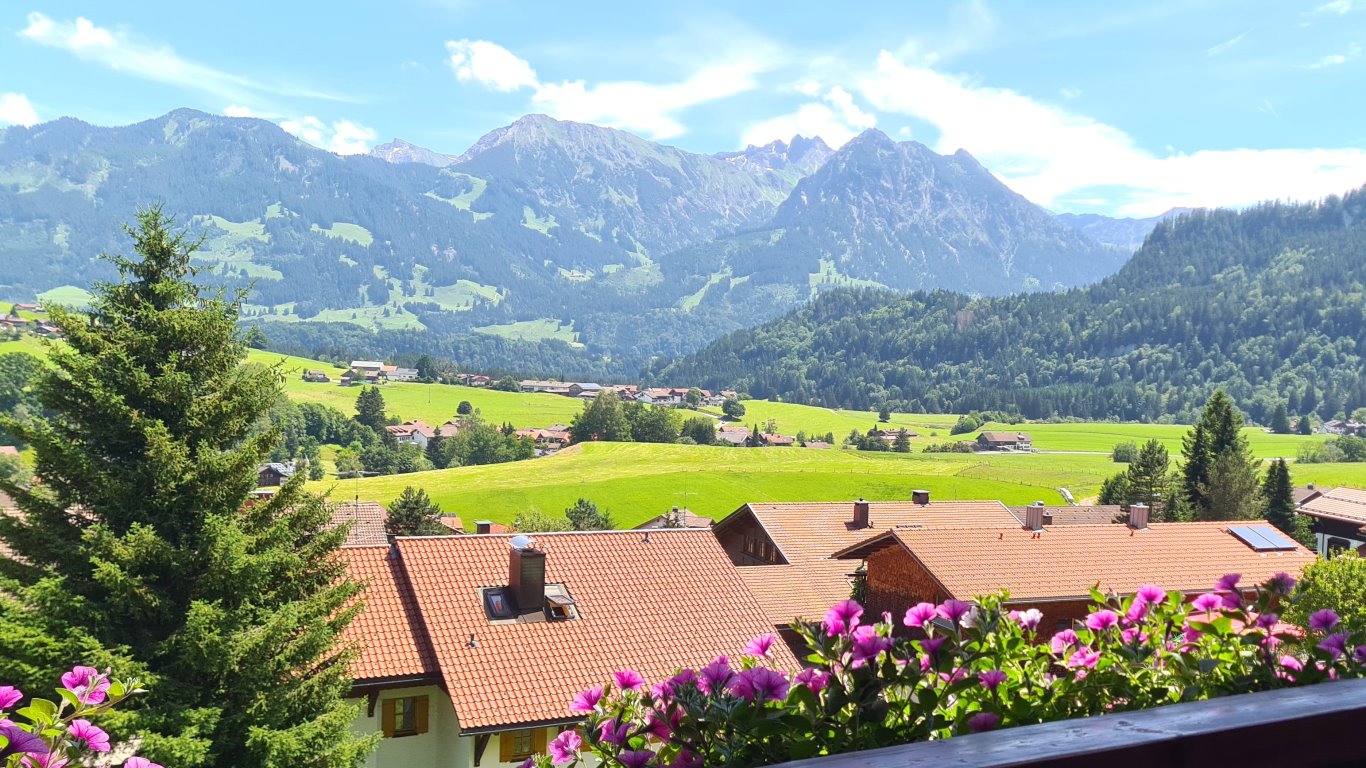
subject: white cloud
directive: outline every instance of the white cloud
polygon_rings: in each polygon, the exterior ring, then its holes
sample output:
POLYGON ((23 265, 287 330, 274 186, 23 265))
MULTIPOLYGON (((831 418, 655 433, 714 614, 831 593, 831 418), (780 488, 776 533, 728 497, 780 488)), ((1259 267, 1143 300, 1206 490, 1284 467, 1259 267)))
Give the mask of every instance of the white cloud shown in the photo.
POLYGON ((1360 55, 1362 49, 1359 44, 1351 44, 1346 52, 1327 55, 1323 57, 1311 64, 1307 65, 1307 69, 1319 69, 1332 66, 1336 66, 1344 64, 1360 55))
POLYGON ((610 81, 590 85, 584 80, 543 82, 529 63, 501 46, 488 41, 457 40, 447 42, 449 62, 458 81, 475 83, 492 90, 508 92, 530 89, 532 107, 559 119, 594 123, 641 133, 655 140, 677 137, 687 131, 677 114, 691 107, 751 90, 757 86, 756 76, 767 67, 756 60, 739 59, 703 67, 681 82, 660 84, 637 81, 610 81))
POLYGON ((223 110, 224 115, 230 117, 237 117, 244 118, 257 117, 252 109, 248 107, 239 105, 230 105, 223 110))
POLYGON ((1084 93, 1081 89, 1073 87, 1064 87, 1060 89, 1059 93, 1062 98, 1069 101, 1079 97, 1084 93))
POLYGON ((776 139, 787 140, 796 135, 811 137, 819 136, 832 147, 838 148, 863 131, 876 126, 876 117, 854 103, 853 96, 841 87, 837 86, 828 90, 822 98, 822 102, 810 102, 802 105, 794 112, 769 119, 749 127, 742 136, 742 144, 763 145, 776 139))
POLYGON ((1063 208, 1103 196, 1121 215, 1153 215, 1174 206, 1239 206, 1270 199, 1313 199, 1354 188, 1366 178, 1366 151, 1358 148, 1328 149, 1255 149, 1203 150, 1188 154, 1170 152, 1162 157, 1142 148, 1124 131, 1088 117, 1037 101, 1012 90, 979 85, 963 77, 939 72, 927 66, 906 65, 885 51, 879 56, 876 70, 859 80, 858 89, 878 111, 912 116, 933 125, 940 133, 934 149, 948 153, 964 147, 1018 192, 1043 206, 1063 208))
POLYGON ((36 124, 39 120, 35 109, 24 94, 14 93, 0 93, 0 124, 12 124, 24 126, 30 126, 36 124))
POLYGON ((1340 15, 1344 15, 1352 11, 1354 5, 1353 0, 1331 0, 1331 1, 1318 6, 1314 9, 1316 13, 1331 13, 1340 15))
POLYGON ((18 33, 21 37, 45 46, 66 50, 79 58, 132 76, 211 94, 231 102, 249 101, 252 94, 261 93, 338 100, 347 100, 327 94, 309 90, 261 83, 183 58, 169 46, 152 44, 134 40, 127 34, 100 27, 87 18, 79 17, 72 21, 57 21, 40 12, 33 12, 27 16, 28 26, 18 33))
POLYGON ((1207 48, 1207 56, 1212 57, 1218 56, 1230 50, 1244 39, 1248 33, 1244 32, 1232 38, 1223 42, 1207 48))
POLYGON ((375 130, 345 119, 333 122, 330 126, 317 117, 312 115, 299 118, 280 121, 280 127, 300 139, 312 145, 342 155, 360 154, 368 151, 377 141, 378 136, 375 130))
POLYGON ((488 41, 461 39, 446 42, 446 47, 450 55, 449 62, 458 80, 475 82, 497 91, 508 92, 527 87, 536 88, 538 84, 537 76, 530 64, 502 46, 488 41))

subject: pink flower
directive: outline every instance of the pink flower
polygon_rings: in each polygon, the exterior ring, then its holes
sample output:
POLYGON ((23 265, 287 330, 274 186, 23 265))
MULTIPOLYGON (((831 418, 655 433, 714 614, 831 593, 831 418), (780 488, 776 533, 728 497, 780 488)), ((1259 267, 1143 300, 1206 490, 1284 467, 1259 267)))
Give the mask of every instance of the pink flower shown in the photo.
POLYGON ((87 720, 81 719, 74 719, 68 727, 68 733, 72 738, 86 742, 87 747, 92 751, 105 752, 110 751, 110 741, 107 733, 87 720))
POLYGON ((1194 643, 1202 636, 1201 632, 1188 624, 1183 624, 1182 631, 1184 640, 1189 643, 1194 643))
POLYGON ((101 675, 95 668, 86 666, 76 666, 69 672, 62 675, 61 681, 63 687, 74 693, 83 704, 100 704, 106 700, 106 693, 110 686, 107 675, 101 675))
POLYGON ((633 670, 622 670, 613 672, 614 681, 618 687, 624 691, 635 690, 644 686, 645 682, 644 678, 637 672, 633 670))
POLYGON ((47 753, 40 754, 34 753, 30 753, 21 758, 20 765, 26 768, 64 768, 70 762, 68 758, 62 757, 55 757, 51 754, 47 753))
POLYGON ((991 669, 978 674, 981 685, 989 690, 994 692, 1000 684, 1007 680, 1007 675, 1003 671, 995 669, 991 669))
POLYGON ((1259 628, 1268 630, 1274 627, 1279 622, 1279 616, 1274 613, 1263 613, 1258 616, 1255 621, 1255 625, 1259 628))
POLYGON ((1162 588, 1154 584, 1146 584, 1140 586, 1136 592, 1137 596, 1150 605, 1160 605, 1166 600, 1167 594, 1162 588))
POLYGON ((1366 644, 1355 646, 1353 654, 1356 661, 1361 664, 1366 665, 1366 644))
POLYGON ((1266 582, 1265 588, 1274 594, 1282 596, 1288 596, 1293 591, 1297 581, 1291 576, 1284 572, 1279 572, 1266 582))
POLYGON ((968 603, 953 599, 949 599, 937 607, 937 613, 942 617, 956 625, 962 617, 967 613, 971 607, 968 603))
POLYGON ((1100 653, 1084 646, 1075 650, 1067 660, 1067 666, 1071 668, 1084 667, 1090 669, 1096 666, 1100 658, 1100 653))
POLYGON ((153 763, 142 757, 135 756, 129 758, 124 764, 123 768, 164 768, 161 765, 153 763))
POLYGON ((823 620, 822 624, 826 631, 828 636, 834 636, 852 631, 859 623, 859 618, 865 609, 855 600, 846 600, 832 606, 827 612, 823 620))
POLYGON ((0 736, 4 736, 7 740, 7 744, 4 748, 0 748, 0 759, 4 759, 12 755, 20 754, 31 755, 46 755, 48 748, 42 738, 23 729, 5 719, 0 725, 0 736))
POLYGON ((1121 631, 1121 641, 1127 645, 1133 645, 1137 643, 1145 643, 1148 639, 1148 635, 1141 631, 1141 627, 1129 627, 1121 631))
POLYGON ((1235 573, 1229 573, 1221 577, 1217 582, 1216 589, 1226 591, 1236 591, 1238 583, 1241 578, 1241 574, 1235 573))
POLYGON ((1054 654, 1061 654, 1068 648, 1078 646, 1080 642, 1075 632, 1071 629, 1063 629, 1052 636, 1050 644, 1051 649, 1054 654))
POLYGON ((548 744, 547 749, 554 765, 564 765, 574 761, 582 744, 582 738, 573 730, 566 730, 560 734, 548 744))
POLYGON ((907 610, 903 619, 903 624, 909 627, 922 629, 933 621, 937 614, 937 610, 934 604, 926 602, 922 602, 913 606, 907 610))
POLYGON ((1320 631, 1325 631, 1330 630, 1337 626, 1340 620, 1338 615, 1332 609, 1322 609, 1311 614, 1309 621, 1309 626, 1311 630, 1320 631))
POLYGON ((890 649, 893 644, 891 638, 880 636, 875 626, 864 625, 855 629, 852 636, 853 640, 852 654, 854 667, 862 666, 866 662, 874 659, 881 653, 890 649))
POLYGON ((595 687, 582 691, 575 696, 571 704, 571 711, 581 713, 587 713, 594 710, 602 699, 604 695, 604 686, 595 686, 595 687))
POLYGON ((1297 657, 1290 655, 1281 655, 1278 660, 1279 663, 1283 668, 1297 672, 1303 670, 1303 664, 1297 657))
POLYGON ((1114 611, 1108 610, 1099 610, 1087 616, 1086 621, 1086 626, 1094 631, 1101 632, 1111 627, 1115 626, 1118 622, 1118 616, 1114 611))
POLYGON ((962 667, 954 667, 950 673, 941 672, 939 675, 940 680, 948 685, 966 679, 969 675, 968 670, 962 667))
POLYGON ((1198 596, 1192 603, 1193 607, 1198 611, 1202 611, 1208 615, 1213 610, 1222 606, 1223 602, 1222 598, 1218 595, 1213 593, 1205 593, 1198 596))
POLYGON ((922 670, 937 665, 939 649, 946 642, 947 637, 940 637, 923 639, 915 641, 925 655, 925 659, 922 662, 922 670))
POLYGON ((978 712, 968 718, 967 723, 970 730, 975 733, 989 731, 995 729, 999 724, 1001 719, 999 715, 989 712, 978 712))
POLYGON ((1317 648, 1330 654, 1331 658, 1335 661, 1340 657, 1346 653, 1347 643, 1349 635, 1341 632, 1329 635, 1322 640, 1317 646, 1317 648))
POLYGON ((713 695, 717 695, 723 691, 733 676, 727 657, 723 655, 718 657, 700 671, 700 686, 703 692, 713 695))
POLYGON ((0 686, 0 710, 7 710, 24 698, 22 692, 13 686, 0 686))
POLYGON ((825 672, 812 667, 807 667, 798 672, 793 679, 793 683, 804 686, 817 693, 824 689, 828 684, 830 678, 829 674, 825 672))
POLYGON ((742 652, 747 656, 766 658, 773 658, 772 646, 776 638, 775 634, 767 633, 751 640, 742 652))
POLYGON ((732 683, 730 689, 733 694, 748 701, 760 704, 770 701, 780 701, 786 698, 790 683, 783 674, 770 669, 759 667, 739 672, 732 683))
POLYGON ((634 750, 632 751, 625 751, 617 755, 617 759, 626 768, 644 768, 654 758, 655 753, 649 750, 634 750))
POLYGON ((669 766, 669 768, 703 768, 704 764, 701 756, 685 748, 680 751, 673 762, 669 766))
POLYGON ((1130 605, 1126 613, 1126 618, 1132 622, 1138 622, 1143 620, 1147 615, 1149 611, 1149 603, 1140 596, 1136 596, 1130 605))
POLYGON ((661 684, 656 689, 656 695, 662 699, 666 699, 675 694, 683 687, 689 684, 697 685, 698 681, 696 672, 690 668, 684 668, 661 684))
POLYGON ((1017 613, 1013 618, 1027 631, 1034 632, 1038 629, 1043 617, 1042 613, 1039 609, 1032 608, 1017 613))
POLYGON ((599 727, 599 737, 601 741, 617 745, 621 745, 626 742, 630 728, 630 724, 614 718, 603 721, 599 727))

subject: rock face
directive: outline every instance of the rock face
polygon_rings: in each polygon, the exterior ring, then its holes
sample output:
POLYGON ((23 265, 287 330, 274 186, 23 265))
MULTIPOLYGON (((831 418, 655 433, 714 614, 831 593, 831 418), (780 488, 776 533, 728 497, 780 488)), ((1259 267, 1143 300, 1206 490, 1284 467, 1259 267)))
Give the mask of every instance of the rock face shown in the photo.
POLYGON ((1127 253, 1131 253, 1140 248, 1146 238, 1160 222, 1191 212, 1191 208, 1173 208, 1158 216, 1138 219, 1132 218, 1114 218, 1096 214, 1078 214, 1064 213, 1057 216, 1058 220, 1085 234, 1100 243, 1118 248, 1127 253))
POLYGON ((391 163, 416 163, 441 168, 451 165, 457 158, 412 144, 401 139, 396 138, 389 143, 378 145, 370 150, 369 155, 391 163))

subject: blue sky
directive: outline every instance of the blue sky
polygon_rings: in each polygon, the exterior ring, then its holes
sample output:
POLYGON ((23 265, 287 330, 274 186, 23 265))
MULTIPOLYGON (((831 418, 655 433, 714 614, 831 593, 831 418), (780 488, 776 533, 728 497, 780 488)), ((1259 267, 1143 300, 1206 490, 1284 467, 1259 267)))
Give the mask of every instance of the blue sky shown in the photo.
POLYGON ((181 2, 97 3, 85 2, 8 3, 0 13, 0 124, 30 124, 69 115, 102 125, 130 124, 180 107, 273 120, 313 145, 350 154, 397 136, 440 151, 460 153, 486 132, 529 112, 611 126, 692 151, 717 152, 803 133, 839 145, 869 126, 947 153, 964 147, 1017 191, 1052 210, 1150 216, 1177 205, 1244 205, 1266 198, 1314 198, 1366 184, 1366 0, 1074 2, 826 3, 598 3, 393 0, 387 3, 181 2))

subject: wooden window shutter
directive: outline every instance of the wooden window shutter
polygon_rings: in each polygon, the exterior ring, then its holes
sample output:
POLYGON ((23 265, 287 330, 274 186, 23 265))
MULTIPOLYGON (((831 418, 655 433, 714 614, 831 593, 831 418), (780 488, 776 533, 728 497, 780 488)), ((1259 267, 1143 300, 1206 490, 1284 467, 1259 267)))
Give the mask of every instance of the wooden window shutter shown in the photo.
POLYGON ((514 741, 515 737, 513 732, 504 731, 499 734, 500 742, 500 762, 505 763, 513 762, 515 747, 514 741))
POLYGON ((536 754, 545 754, 547 751, 547 729, 543 728, 538 728, 533 731, 533 749, 536 754))
POLYGON ((386 699, 382 701, 381 720, 382 730, 384 738, 390 738, 394 736, 395 730, 395 699, 386 699))
POLYGON ((420 734, 428 732, 428 706, 429 696, 423 696, 415 697, 415 712, 414 721, 416 733, 420 734))

